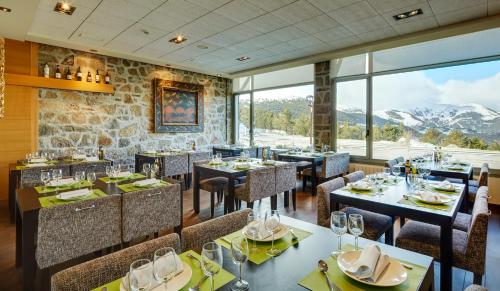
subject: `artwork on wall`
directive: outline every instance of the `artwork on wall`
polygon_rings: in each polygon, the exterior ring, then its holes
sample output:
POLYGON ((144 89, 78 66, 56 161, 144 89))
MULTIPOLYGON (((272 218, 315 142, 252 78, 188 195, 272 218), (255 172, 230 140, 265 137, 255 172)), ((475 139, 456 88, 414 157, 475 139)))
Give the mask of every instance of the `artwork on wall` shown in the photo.
POLYGON ((158 79, 154 79, 155 124, 155 132, 161 133, 172 132, 203 132, 203 85, 180 82, 158 79))

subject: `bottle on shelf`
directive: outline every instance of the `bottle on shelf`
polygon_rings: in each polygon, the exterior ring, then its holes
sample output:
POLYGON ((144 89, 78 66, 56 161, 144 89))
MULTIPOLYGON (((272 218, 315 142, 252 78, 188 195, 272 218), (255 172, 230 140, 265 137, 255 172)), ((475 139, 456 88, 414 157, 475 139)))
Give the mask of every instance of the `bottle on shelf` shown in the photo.
POLYGON ((43 75, 45 78, 49 78, 50 76, 50 69, 47 63, 44 66, 43 71, 43 75))
POLYGON ((77 81, 82 81, 83 77, 82 73, 79 66, 76 73, 76 77, 77 81))
POLYGON ((72 74, 69 67, 67 67, 66 74, 66 80, 72 80, 72 74))
POLYGON ((86 78, 87 83, 88 82, 92 82, 92 77, 90 72, 89 70, 86 78))
POLYGON ((105 79, 104 77, 105 84, 110 84, 110 79, 109 72, 106 72, 105 79))
POLYGON ((98 153, 98 159, 100 160, 104 160, 104 151, 102 147, 103 146, 99 146, 98 153))
POLYGON ((95 76, 95 81, 96 83, 100 83, 100 79, 99 70, 97 70, 95 76))
POLYGON ((61 71, 60 70, 60 66, 58 65, 56 66, 55 77, 57 79, 61 79, 62 77, 61 71))

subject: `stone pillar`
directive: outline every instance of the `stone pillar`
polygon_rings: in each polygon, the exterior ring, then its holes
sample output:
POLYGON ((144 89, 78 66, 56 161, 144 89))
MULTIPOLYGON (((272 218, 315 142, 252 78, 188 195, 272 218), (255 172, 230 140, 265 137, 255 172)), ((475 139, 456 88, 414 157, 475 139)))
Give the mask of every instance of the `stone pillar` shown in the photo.
POLYGON ((314 136, 314 143, 317 150, 324 144, 332 146, 331 125, 331 100, 330 67, 330 61, 315 63, 314 72, 315 76, 314 91, 314 116, 313 120, 314 136))
POLYGON ((0 37, 0 118, 4 117, 4 99, 5 79, 5 75, 4 77, 5 69, 5 50, 4 39, 0 37))

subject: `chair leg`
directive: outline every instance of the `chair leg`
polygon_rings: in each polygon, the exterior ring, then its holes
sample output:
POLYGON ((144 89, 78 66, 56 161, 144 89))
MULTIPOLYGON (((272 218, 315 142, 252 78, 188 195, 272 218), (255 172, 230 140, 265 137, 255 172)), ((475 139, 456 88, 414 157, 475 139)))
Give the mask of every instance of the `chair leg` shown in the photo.
POLYGON ((238 210, 241 210, 242 202, 242 200, 238 200, 238 210))
POLYGON ((303 173, 302 176, 302 189, 304 193, 306 191, 307 179, 307 175, 306 177, 303 173))
POLYGON ((400 216, 400 228, 402 228, 404 226, 405 222, 405 218, 406 217, 400 216))
POLYGON ((252 209, 253 209, 253 204, 255 203, 251 202, 247 202, 247 208, 252 209))
POLYGON ((480 274, 474 273, 473 276, 473 283, 478 285, 482 285, 482 275, 480 274))
POLYGON ((292 191, 292 200, 293 210, 296 211, 296 188, 293 188, 292 191))
POLYGON ((210 195, 210 210, 211 216, 209 217, 213 218, 214 216, 214 212, 215 196, 215 192, 211 192, 210 195))
POLYGON ((287 190, 288 191, 284 191, 284 207, 289 207, 289 191, 287 190))
POLYGON ((41 270, 41 290, 50 290, 51 272, 50 267, 46 268, 41 270))
POLYGON ((277 195, 272 196, 270 197, 271 201, 271 208, 272 210, 276 210, 277 208, 277 195))

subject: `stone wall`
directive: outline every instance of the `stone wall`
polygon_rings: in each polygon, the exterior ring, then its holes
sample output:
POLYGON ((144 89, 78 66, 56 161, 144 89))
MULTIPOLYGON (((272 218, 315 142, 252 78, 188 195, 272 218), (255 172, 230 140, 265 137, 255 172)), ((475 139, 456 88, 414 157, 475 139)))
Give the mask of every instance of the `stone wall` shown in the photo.
POLYGON ((5 81, 5 75, 4 77, 5 69, 5 50, 4 39, 0 37, 0 118, 4 118, 4 110, 5 110, 4 105, 4 101, 5 81))
POLYGON ((99 145, 103 146, 107 158, 124 163, 132 163, 138 145, 145 147, 171 146, 178 147, 185 147, 187 142, 195 141, 198 146, 205 146, 225 143, 229 133, 227 108, 230 108, 230 97, 231 80, 223 78, 128 60, 46 45, 40 45, 39 55, 40 75, 45 63, 49 64, 52 76, 58 63, 64 75, 68 66, 74 75, 79 66, 85 78, 89 69, 93 77, 97 68, 102 78, 107 70, 111 77, 111 83, 115 88, 115 94, 107 94, 47 89, 41 89, 39 96, 39 150, 65 150, 73 148, 94 149, 99 145), (154 133, 154 121, 152 83, 153 78, 159 78, 183 82, 201 84, 205 87, 204 96, 204 133, 154 133))
POLYGON ((314 132, 314 143, 316 148, 320 148, 324 143, 332 146, 331 125, 331 99, 330 68, 330 62, 328 61, 316 63, 314 72, 315 76, 314 97, 314 118, 313 122, 314 132))

